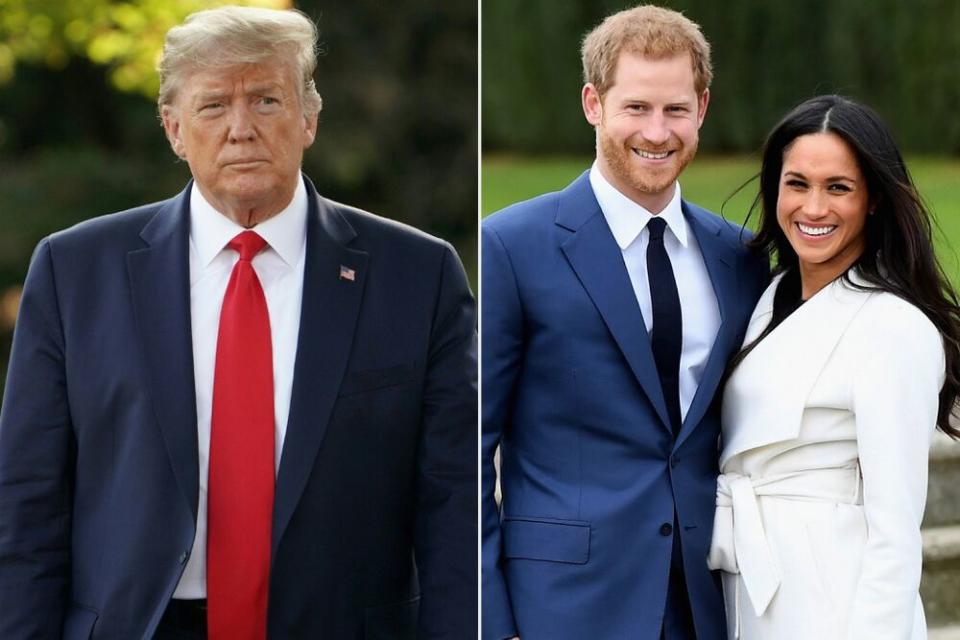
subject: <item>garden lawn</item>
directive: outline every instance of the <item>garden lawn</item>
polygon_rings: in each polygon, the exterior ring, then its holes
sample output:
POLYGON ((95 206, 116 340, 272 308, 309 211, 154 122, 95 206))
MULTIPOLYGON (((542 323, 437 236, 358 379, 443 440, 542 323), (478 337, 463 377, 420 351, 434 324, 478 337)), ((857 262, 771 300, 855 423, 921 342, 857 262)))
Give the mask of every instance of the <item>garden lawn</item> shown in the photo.
MULTIPOLYGON (((485 216, 510 204, 547 192, 561 189, 590 165, 590 158, 549 157, 543 158, 488 157, 482 161, 481 212, 485 216)), ((742 222, 756 193, 758 182, 752 181, 734 196, 734 191, 754 176, 759 169, 759 157, 744 156, 728 157, 707 157, 697 157, 681 176, 682 193, 685 199, 719 213, 731 221, 742 222)), ((960 287, 960 170, 960 159, 916 157, 908 159, 907 163, 921 194, 933 213, 939 229, 934 229, 934 236, 941 263, 956 286, 960 287)), ((755 227, 755 215, 748 226, 755 227)))

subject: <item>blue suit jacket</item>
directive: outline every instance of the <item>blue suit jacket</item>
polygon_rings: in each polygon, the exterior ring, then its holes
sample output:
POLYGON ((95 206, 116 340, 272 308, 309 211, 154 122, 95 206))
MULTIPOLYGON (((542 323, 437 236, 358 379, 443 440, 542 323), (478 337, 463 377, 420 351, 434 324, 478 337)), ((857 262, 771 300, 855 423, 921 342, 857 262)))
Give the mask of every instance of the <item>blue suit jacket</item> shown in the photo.
MULTIPOLYGON (((476 378, 475 307, 459 261, 450 245, 405 226, 319 198, 308 180, 309 206, 303 302, 289 421, 276 485, 268 623, 270 638, 468 638, 476 635, 476 378), (356 271, 354 282, 339 277, 341 265, 356 271)), ((132 639, 151 637, 181 575, 192 546, 198 502, 198 456, 191 339, 188 254, 189 188, 173 199, 89 221, 45 239, 36 250, 24 288, 0 424, 0 638, 132 639)))
POLYGON ((717 296, 722 323, 691 407, 674 443, 647 332, 620 251, 600 209, 585 173, 564 190, 515 205, 484 220, 482 240, 483 558, 483 638, 497 640, 518 633, 523 640, 602 638, 658 639, 667 591, 672 539, 660 531, 678 515, 685 570, 699 639, 725 638, 723 603, 719 584, 706 567, 714 512, 720 418, 715 393, 729 358, 740 345, 748 318, 767 280, 768 267, 742 247, 740 229, 687 202, 682 210, 700 247, 717 296), (494 500, 494 450, 500 445, 502 501, 499 511, 494 500))

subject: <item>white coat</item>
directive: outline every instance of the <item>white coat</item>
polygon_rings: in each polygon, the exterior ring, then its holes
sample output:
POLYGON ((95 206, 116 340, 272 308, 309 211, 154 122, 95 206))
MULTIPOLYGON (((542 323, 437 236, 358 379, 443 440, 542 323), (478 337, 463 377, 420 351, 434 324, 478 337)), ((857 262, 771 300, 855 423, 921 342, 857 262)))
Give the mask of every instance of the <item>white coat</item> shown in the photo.
MULTIPOLYGON (((918 592, 922 558, 920 527, 926 499, 928 451, 934 429, 945 368, 942 340, 934 325, 916 307, 889 293, 858 291, 839 278, 814 295, 760 342, 732 373, 723 395, 723 441, 716 521, 709 561, 710 568, 723 570, 729 637, 747 640, 925 640, 925 622, 918 592)), ((761 297, 747 329, 745 344, 752 342, 770 322, 778 276, 761 297)), ((853 281, 864 282, 851 270, 853 281)))

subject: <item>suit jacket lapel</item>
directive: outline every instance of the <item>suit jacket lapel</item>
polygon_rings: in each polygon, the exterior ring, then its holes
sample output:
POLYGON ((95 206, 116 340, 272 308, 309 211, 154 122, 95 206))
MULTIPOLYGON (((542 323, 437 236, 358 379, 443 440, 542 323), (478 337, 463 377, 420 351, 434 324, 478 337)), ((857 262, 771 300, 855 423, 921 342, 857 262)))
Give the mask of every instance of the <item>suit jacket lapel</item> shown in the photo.
MULTIPOLYGON (((853 319, 872 294, 866 291, 855 290, 839 278, 813 296, 760 342, 740 364, 728 382, 723 405, 724 447, 720 462, 722 467, 732 456, 747 450, 797 437, 810 392, 853 319)), ((745 343, 752 342, 769 323, 772 313, 774 291, 782 278, 776 278, 761 297, 747 331, 745 343)), ((856 283, 856 274, 851 272, 852 277, 856 283)))
POLYGON ((631 370, 650 400, 664 428, 670 430, 670 423, 645 324, 619 248, 599 207, 589 182, 588 174, 584 173, 563 192, 556 220, 556 224, 573 232, 561 245, 561 249, 593 302, 627 361, 631 370))
POLYGON ((338 212, 317 195, 312 183, 304 177, 308 191, 308 213, 306 255, 301 316, 290 411, 276 486, 273 527, 273 550, 274 554, 304 489, 322 442, 347 364, 363 293, 367 269, 368 253, 346 247, 356 236, 356 232, 338 212), (354 271, 354 280, 340 277, 341 266, 354 271))
POLYGON ((733 314, 732 306, 737 286, 732 262, 734 249, 720 237, 721 227, 718 221, 709 217, 693 206, 683 201, 682 205, 685 217, 698 244, 717 299, 721 322, 696 392, 686 415, 675 445, 679 447, 702 419, 710 405, 726 367, 726 355, 735 336, 730 320, 733 314))
POLYGON ((134 315, 144 360, 144 372, 158 422, 178 486, 187 501, 195 522, 198 505, 198 464, 196 407, 190 313, 189 244, 189 194, 190 184, 176 197, 164 203, 139 235, 149 246, 127 253, 127 268, 131 288, 134 315))

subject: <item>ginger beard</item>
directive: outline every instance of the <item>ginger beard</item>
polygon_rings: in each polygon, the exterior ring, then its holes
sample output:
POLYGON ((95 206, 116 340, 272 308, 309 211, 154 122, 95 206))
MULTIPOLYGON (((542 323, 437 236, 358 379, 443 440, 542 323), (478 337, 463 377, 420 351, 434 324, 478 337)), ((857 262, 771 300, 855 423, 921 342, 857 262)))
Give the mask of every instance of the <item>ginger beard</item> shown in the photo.
POLYGON ((650 194, 659 194, 672 186, 680 174, 695 157, 698 146, 698 134, 694 131, 691 143, 686 145, 674 134, 667 145, 657 148, 653 145, 645 144, 642 139, 627 140, 622 146, 610 135, 604 117, 597 129, 597 148, 608 168, 622 182, 641 193, 650 194), (636 151, 642 151, 653 153, 671 152, 664 161, 650 161, 641 157, 636 151))

